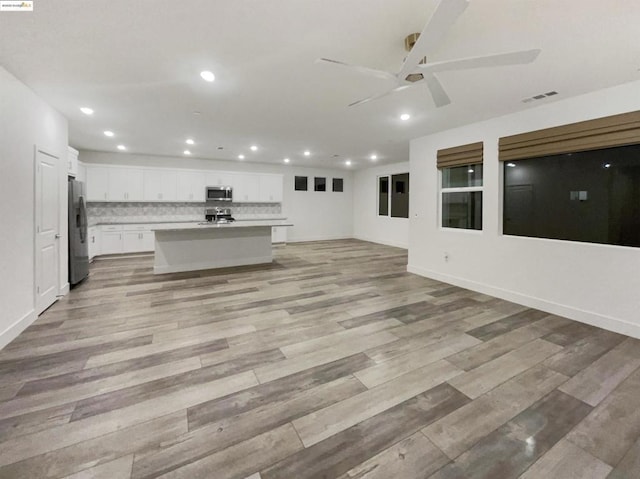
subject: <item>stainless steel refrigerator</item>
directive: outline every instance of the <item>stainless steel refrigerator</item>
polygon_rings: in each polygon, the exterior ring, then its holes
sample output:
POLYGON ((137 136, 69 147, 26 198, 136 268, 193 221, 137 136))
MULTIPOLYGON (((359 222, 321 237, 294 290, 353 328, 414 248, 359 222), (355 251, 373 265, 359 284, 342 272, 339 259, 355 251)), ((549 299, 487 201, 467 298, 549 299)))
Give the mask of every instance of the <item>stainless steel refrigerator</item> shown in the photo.
POLYGON ((69 256, 69 282, 72 286, 78 283, 88 276, 89 265, 88 248, 87 219, 85 199, 85 187, 84 183, 70 178, 68 184, 68 202, 69 256))

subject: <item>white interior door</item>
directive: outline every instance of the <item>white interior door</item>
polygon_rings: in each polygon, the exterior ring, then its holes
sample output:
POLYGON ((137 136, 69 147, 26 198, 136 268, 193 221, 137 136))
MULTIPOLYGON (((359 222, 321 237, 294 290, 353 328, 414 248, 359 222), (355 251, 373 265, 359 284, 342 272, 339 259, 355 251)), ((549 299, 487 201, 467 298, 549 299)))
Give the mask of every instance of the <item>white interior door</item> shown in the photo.
POLYGON ((35 267, 36 291, 36 313, 40 314, 55 301, 59 291, 58 281, 59 275, 58 247, 59 231, 59 181, 58 158, 36 149, 35 211, 36 244, 35 267))

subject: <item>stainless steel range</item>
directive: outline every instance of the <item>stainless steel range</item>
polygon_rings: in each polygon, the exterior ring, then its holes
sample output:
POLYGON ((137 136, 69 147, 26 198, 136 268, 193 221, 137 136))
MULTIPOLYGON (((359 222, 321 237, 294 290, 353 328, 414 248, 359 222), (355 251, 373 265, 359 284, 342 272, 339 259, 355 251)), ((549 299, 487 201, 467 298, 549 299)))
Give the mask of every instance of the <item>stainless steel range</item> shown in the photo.
POLYGON ((205 218, 206 222, 215 223, 227 223, 235 221, 235 220, 232 216, 230 208, 213 207, 215 208, 205 208, 205 218))

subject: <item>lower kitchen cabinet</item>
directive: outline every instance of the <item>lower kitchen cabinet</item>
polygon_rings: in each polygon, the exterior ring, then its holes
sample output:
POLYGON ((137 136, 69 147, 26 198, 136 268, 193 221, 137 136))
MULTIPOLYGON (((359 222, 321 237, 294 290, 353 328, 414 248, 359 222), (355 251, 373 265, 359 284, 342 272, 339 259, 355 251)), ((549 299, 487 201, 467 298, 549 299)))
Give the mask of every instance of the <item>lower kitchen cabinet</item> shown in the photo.
POLYGON ((154 233, 151 231, 125 231, 123 237, 123 252, 129 253, 132 252, 137 252, 154 251, 154 233))
POLYGON ((118 254, 124 252, 123 243, 123 231, 101 231, 101 250, 100 254, 118 254))
POLYGON ((272 227, 272 243, 286 243, 287 239, 287 227, 272 227))
POLYGON ((87 232, 88 240, 88 250, 89 260, 91 260, 96 256, 101 254, 101 231, 99 226, 89 227, 87 232))
POLYGON ((152 225, 107 225, 92 227, 95 228, 94 240, 92 240, 92 235, 89 231, 89 239, 90 257, 100 254, 104 255, 154 251, 155 245, 155 238, 152 230, 152 225), (91 246, 93 241, 99 246, 94 251, 92 256, 91 246))

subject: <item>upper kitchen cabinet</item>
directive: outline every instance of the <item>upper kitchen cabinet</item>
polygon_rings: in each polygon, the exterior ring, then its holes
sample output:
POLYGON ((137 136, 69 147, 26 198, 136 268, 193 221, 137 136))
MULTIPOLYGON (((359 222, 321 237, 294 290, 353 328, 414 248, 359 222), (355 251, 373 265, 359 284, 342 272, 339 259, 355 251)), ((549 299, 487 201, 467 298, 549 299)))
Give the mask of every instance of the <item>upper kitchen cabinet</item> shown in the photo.
POLYGON ((229 186, 234 187, 234 181, 235 179, 233 174, 227 172, 217 171, 211 171, 206 173, 205 177, 206 179, 206 186, 229 186))
POLYGON ((206 179, 203 172, 182 170, 176 172, 177 188, 177 201, 190 202, 205 202, 205 193, 206 179))
POLYGON ((144 198, 144 187, 143 170, 134 168, 109 168, 109 178, 108 201, 142 201, 144 198))
POLYGON ((142 169, 118 167, 106 167, 87 165, 86 171, 87 181, 87 201, 143 201, 143 173, 142 169))
POLYGON ((259 201, 262 202, 278 203, 282 202, 283 196, 283 179, 282 175, 259 175, 259 201))
POLYGON ((86 179, 87 183, 86 187, 87 195, 87 201, 109 201, 109 172, 110 168, 105 167, 87 166, 86 171, 86 179))
POLYGON ((172 170, 153 170, 149 169, 143 171, 143 199, 146 201, 177 201, 177 172, 172 170))
POLYGON ((260 175, 256 174, 249 174, 244 173, 236 175, 233 187, 233 202, 260 202, 260 175))
POLYGON ((72 147, 68 147, 67 160, 68 158, 68 176, 77 177, 78 175, 78 160, 79 152, 72 147))

